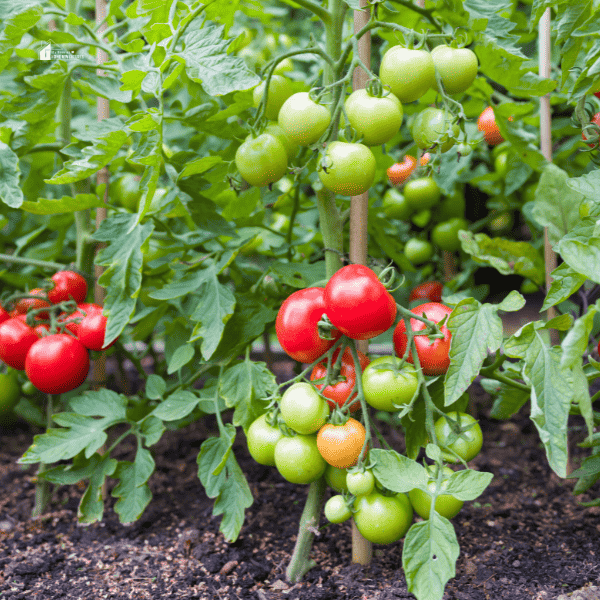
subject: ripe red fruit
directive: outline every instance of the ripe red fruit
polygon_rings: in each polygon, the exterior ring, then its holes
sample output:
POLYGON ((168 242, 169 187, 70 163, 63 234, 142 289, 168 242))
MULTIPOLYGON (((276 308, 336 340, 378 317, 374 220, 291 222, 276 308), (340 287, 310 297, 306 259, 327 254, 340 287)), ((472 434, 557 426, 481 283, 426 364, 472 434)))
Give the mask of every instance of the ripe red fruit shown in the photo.
MULTIPOLYGON (((596 125, 600 126, 600 112, 594 115, 591 120, 591 123, 596 124, 596 125)), ((583 140, 587 140, 587 138, 584 132, 582 132, 582 138, 583 140)), ((598 145, 598 141, 596 144, 587 144, 592 148, 593 148, 598 145)))
POLYGON ((443 288, 443 284, 435 281, 425 282, 418 285, 412 290, 409 298, 409 302, 419 299, 426 300, 433 302, 441 302, 441 296, 443 288))
POLYGON ((87 283, 84 277, 77 273, 72 271, 61 271, 54 274, 51 279, 54 283, 54 288, 48 291, 49 300, 54 304, 64 301, 68 301, 72 298, 78 303, 83 302, 87 294, 87 283))
POLYGON ((484 138, 489 145, 494 146, 499 144, 504 141, 504 140, 496 123, 494 112, 492 107, 488 106, 481 114, 478 119, 477 124, 478 130, 483 132, 484 138))

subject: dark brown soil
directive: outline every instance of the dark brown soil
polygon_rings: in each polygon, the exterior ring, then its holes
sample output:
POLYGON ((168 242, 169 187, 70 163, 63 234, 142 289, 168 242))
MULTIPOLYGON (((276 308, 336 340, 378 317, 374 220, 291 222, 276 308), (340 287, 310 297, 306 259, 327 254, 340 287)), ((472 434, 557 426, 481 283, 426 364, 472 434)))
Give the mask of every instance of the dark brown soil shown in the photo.
MULTIPOLYGON (((209 417, 184 429, 166 432, 153 450, 157 469, 149 481, 154 498, 140 519, 131 526, 121 526, 113 509, 115 498, 108 497, 103 521, 83 528, 77 524, 77 507, 85 486, 56 488, 48 515, 31 520, 36 466, 21 466, 15 463, 31 443, 34 431, 21 421, 14 430, 0 430, 0 597, 4 600, 97 599, 193 599, 388 600, 410 597, 401 567, 402 541, 386 546, 375 546, 373 561, 367 568, 351 563, 351 523, 328 526, 324 517, 311 554, 318 564, 299 585, 287 585, 284 575, 295 541, 308 487, 289 484, 274 469, 257 465, 248 454, 243 432, 239 432, 233 449, 255 497, 237 541, 229 545, 219 532, 220 517, 212 517, 213 501, 208 499, 197 476, 196 458, 202 441, 217 433, 215 418, 209 417)), ((461 549, 455 576, 449 583, 443 600, 566 600, 566 594, 585 588, 572 599, 600 600, 600 580, 600 507, 584 508, 577 503, 595 496, 572 497, 573 480, 561 480, 550 471, 536 431, 526 416, 517 416, 507 423, 486 419, 490 405, 481 388, 473 386, 473 397, 484 434, 484 448, 470 466, 494 473, 493 481, 478 502, 467 503, 454 521, 461 549)), ((133 438, 127 438, 114 458, 132 460, 134 452, 133 438)), ((392 445, 401 449, 401 436, 383 423, 380 427, 392 445)))

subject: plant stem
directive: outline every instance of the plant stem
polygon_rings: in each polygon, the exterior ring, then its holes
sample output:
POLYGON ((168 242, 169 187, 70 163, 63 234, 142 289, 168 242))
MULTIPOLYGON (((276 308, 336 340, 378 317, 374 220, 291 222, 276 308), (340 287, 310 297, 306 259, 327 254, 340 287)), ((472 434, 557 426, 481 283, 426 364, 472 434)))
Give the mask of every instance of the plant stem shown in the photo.
POLYGON ((64 269, 64 264, 54 262, 50 261, 38 260, 29 258, 25 258, 7 254, 0 253, 0 261, 36 266, 47 269, 58 270, 64 269))

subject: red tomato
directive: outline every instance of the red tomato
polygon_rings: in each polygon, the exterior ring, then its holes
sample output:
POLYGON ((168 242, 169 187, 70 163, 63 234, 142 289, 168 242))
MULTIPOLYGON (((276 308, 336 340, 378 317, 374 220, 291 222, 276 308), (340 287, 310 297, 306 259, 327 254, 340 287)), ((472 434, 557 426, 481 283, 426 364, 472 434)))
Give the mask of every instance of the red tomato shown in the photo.
POLYGON ((85 301, 87 293, 87 283, 84 277, 79 274, 72 271, 61 271, 54 274, 51 278, 54 283, 54 288, 48 292, 49 299, 54 304, 64 301, 68 301, 72 297, 77 303, 85 301))
POLYGON ((15 317, 7 320, 0 325, 0 359, 13 369, 22 370, 25 368, 25 362, 28 351, 35 342, 39 340, 37 333, 25 323, 23 318, 15 317))
MULTIPOLYGON (((15 303, 15 308, 16 314, 26 314, 30 309, 33 310, 45 307, 49 307, 50 305, 47 301, 43 299, 24 298, 19 300, 15 303)), ((42 296, 46 293, 40 288, 36 288, 27 292, 31 295, 36 296, 42 296)), ((43 312, 38 314, 39 317, 44 318, 48 318, 48 313, 43 312)))
POLYGON ((10 314, 1 306, 0 307, 0 324, 7 320, 11 318, 10 314))
POLYGON ((428 300, 432 302, 441 302, 441 296, 443 287, 442 283, 434 281, 429 282, 425 282, 418 285, 412 290, 409 298, 409 302, 419 299, 428 300))
POLYGON ((67 334, 53 334, 36 341, 30 348, 25 361, 25 370, 28 377, 35 387, 41 391, 50 394, 61 394, 72 390, 80 386, 86 380, 89 370, 90 364, 88 352, 81 342, 67 334))
POLYGON ((347 336, 353 339, 363 340, 375 337, 386 331, 393 325, 397 312, 395 300, 380 281, 374 271, 364 265, 352 264, 339 269, 326 284, 324 297, 327 315, 334 326, 347 336))
POLYGON ((101 310, 90 311, 82 320, 77 329, 77 337, 86 348, 97 351, 110 348, 116 342, 116 338, 109 345, 103 348, 107 319, 107 317, 102 314, 101 310))
MULTIPOLYGON (((64 322, 66 320, 70 320, 74 318, 79 318, 83 319, 84 317, 83 311, 87 314, 98 312, 102 312, 103 308, 97 304, 89 303, 79 303, 77 309, 70 315, 63 313, 60 318, 60 322, 64 322)), ((77 337, 80 323, 73 322, 67 324, 66 328, 77 337)))
MULTIPOLYGON (((452 335, 445 324, 440 328, 445 338, 436 339, 431 343, 427 336, 416 336, 414 339, 420 364, 425 375, 438 375, 446 373, 450 364, 449 353, 452 335)), ((413 307, 412 312, 421 316, 424 312, 427 319, 439 323, 444 317, 452 312, 451 308, 436 302, 432 302, 413 307)), ((402 319, 394 329, 393 340, 396 353, 399 357, 403 356, 406 349, 407 340, 405 323, 402 319)), ((426 326, 424 322, 411 318, 410 323, 413 332, 422 331, 426 326)), ((407 361, 413 363, 412 350, 407 361)))
MULTIPOLYGON (((591 122, 592 123, 597 125, 600 126, 600 112, 598 112, 592 117, 591 122)), ((587 138, 584 132, 582 132, 582 138, 583 140, 587 140, 587 138)), ((594 148, 597 143, 595 144, 587 144, 592 148, 594 148)))
MULTIPOLYGON (((336 384, 330 385, 323 389, 323 384, 316 384, 316 386, 321 392, 324 397, 328 399, 328 404, 331 410, 337 406, 342 406, 349 397, 355 385, 356 377, 356 370, 353 362, 352 355, 349 348, 346 348, 341 361, 340 375, 346 378, 346 381, 342 381, 336 384)), ((315 365, 311 374, 310 379, 312 381, 325 378, 327 374, 327 361, 325 360, 315 365)), ((358 354, 360 363, 361 371, 367 367, 370 361, 364 354, 359 351, 358 354)), ((350 405, 350 411, 355 412, 360 406, 360 402, 357 401, 350 405)), ((334 365, 339 355, 339 348, 334 354, 332 358, 332 366, 334 365)), ((353 398, 357 395, 354 393, 353 398)))
POLYGON ((325 289, 312 287, 294 292, 284 301, 279 310, 275 324, 278 341, 286 353, 295 360, 305 363, 312 363, 327 351, 342 334, 338 331, 333 332, 335 339, 331 340, 325 340, 319 337, 317 325, 326 311, 324 297, 325 289))
POLYGON ((396 163, 387 169, 387 175, 391 184, 398 185, 404 182, 412 173, 415 170, 417 162, 415 158, 409 155, 406 155, 402 163, 396 163))
POLYGON ((478 119, 477 124, 478 130, 483 132, 484 138, 489 145, 494 146, 499 144, 504 141, 504 140, 496 123, 494 112, 492 107, 488 106, 481 114, 478 119))

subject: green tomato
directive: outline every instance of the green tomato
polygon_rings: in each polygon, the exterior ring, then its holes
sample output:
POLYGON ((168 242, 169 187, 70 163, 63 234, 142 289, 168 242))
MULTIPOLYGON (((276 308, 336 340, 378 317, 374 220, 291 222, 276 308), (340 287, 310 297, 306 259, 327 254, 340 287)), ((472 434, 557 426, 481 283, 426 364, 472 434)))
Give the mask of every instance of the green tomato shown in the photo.
POLYGON ((417 227, 424 228, 430 221, 432 217, 432 211, 429 209, 425 209, 416 213, 412 216, 411 220, 417 227))
POLYGON ((274 74, 278 74, 280 75, 284 73, 289 72, 294 70, 294 66, 293 62, 290 58, 286 58, 278 63, 274 70, 274 74))
POLYGON ((521 294, 532 294, 538 292, 539 290, 538 286, 532 280, 528 279, 524 279, 520 287, 521 294))
POLYGON ((346 483, 347 474, 347 470, 332 466, 328 464, 325 471, 324 476, 327 483, 330 487, 339 493, 348 492, 347 481, 346 483))
POLYGON ((2 418, 9 414, 19 401, 21 394, 21 390, 17 380, 16 373, 12 372, 13 373, 0 373, 0 418, 2 418))
POLYGON ((283 437, 277 442, 274 453, 275 465, 282 476, 289 482, 299 484, 308 484, 320 478, 325 470, 327 464, 318 450, 316 435, 299 435, 292 437, 283 437))
POLYGON ((537 183, 533 183, 533 184, 528 185, 524 190, 522 197, 523 203, 533 201, 535 200, 535 195, 537 188, 537 183))
POLYGON ((299 382, 294 384, 286 390, 280 402, 281 413, 286 425, 298 433, 307 435, 316 432, 324 425, 329 414, 329 407, 326 401, 309 383, 303 382, 299 382))
POLYGON ((28 380, 22 384, 21 389, 22 393, 29 396, 36 394, 38 391, 32 383, 28 380))
POLYGON ((423 96, 435 83, 435 67, 431 54, 424 50, 417 50, 405 48, 401 46, 394 46, 388 50, 382 58, 379 75, 384 86, 388 86, 391 91, 402 103, 411 102, 423 96))
POLYGON ((355 496, 361 496, 368 495, 373 491, 375 484, 375 479, 373 474, 370 470, 366 470, 362 472, 347 473, 346 480, 348 491, 355 496))
MULTIPOLYGON (((441 78, 445 91, 449 94, 454 94, 466 91, 471 85, 477 76, 478 68, 478 63, 477 58, 474 52, 467 48, 456 49, 443 45, 434 48, 431 52, 433 62, 441 78)), ((437 90, 437 84, 432 87, 437 90)))
POLYGON ((141 176, 128 173, 121 177, 109 189, 110 198, 114 199, 116 203, 131 212, 137 212, 139 201, 142 195, 140 191, 140 186, 141 176))
POLYGON ((495 217, 488 225, 489 229, 493 234, 498 235, 509 232, 512 228, 514 223, 514 219, 512 213, 505 212, 495 217))
POLYGON ((356 511, 353 516, 354 520, 359 531, 364 538, 373 543, 384 544, 392 543, 400 539, 407 533, 413 518, 413 511, 406 495, 386 496, 374 491, 370 495, 356 497, 354 505, 356 511))
POLYGON ((362 143, 368 146, 374 146, 384 144, 393 138, 399 131, 403 118, 403 108, 397 97, 390 93, 388 96, 379 98, 370 95, 366 89, 358 89, 351 94, 344 104, 351 125, 363 138, 362 143))
POLYGON ((326 503, 324 509, 325 517, 332 523, 341 523, 347 521, 352 515, 352 514, 345 501, 342 495, 333 495, 326 503))
POLYGON ((439 202, 441 195, 441 191, 435 181, 430 177, 424 177, 411 180, 404 185, 404 195, 407 203, 413 211, 419 211, 433 207, 439 202))
POLYGON ((369 148, 362 144, 334 141, 328 145, 322 163, 323 167, 319 172, 319 177, 323 185, 331 191, 337 194, 349 196, 357 196, 367 191, 372 185, 375 179, 376 165, 375 157, 369 148))
POLYGON ((268 133, 264 133, 256 138, 247 138, 238 149, 235 156, 235 165, 242 176, 251 186, 262 187, 278 180, 284 175, 287 169, 287 154, 284 146, 280 140, 268 133))
POLYGON ((420 265, 431 260, 434 254, 434 249, 431 243, 425 240, 416 238, 412 238, 405 244, 404 253, 408 260, 414 265, 420 265))
POLYGON ((401 361, 399 357, 383 356, 372 361, 363 372, 362 377, 363 391, 366 402, 376 409, 389 412, 398 412, 400 406, 408 405, 418 388, 418 379, 413 364, 405 363, 395 376, 393 369, 394 364, 398 366, 401 361))
POLYGON ((384 194, 382 202, 382 209, 387 217, 402 220, 407 220, 413 212, 411 207, 408 204, 404 196, 395 188, 389 188, 384 194))
MULTIPOLYGON (((442 494, 437 497, 435 504, 435 509, 437 513, 446 518, 450 519, 457 515, 465 503, 449 494, 442 494)), ((416 488, 409 492, 408 496, 415 512, 423 519, 429 519, 432 501, 431 496, 424 491, 416 488)), ((436 491, 435 466, 431 465, 427 468, 430 478, 427 484, 428 489, 433 493, 436 491)), ((449 467, 443 467, 443 478, 440 485, 440 491, 445 490, 448 485, 448 479, 452 476, 453 472, 449 467)))
MULTIPOLYGON (((463 428, 470 427, 460 434, 458 438, 452 443, 447 443, 453 432, 450 425, 445 417, 440 417, 435 424, 435 433, 440 447, 450 449, 466 462, 471 460, 478 455, 482 447, 483 441, 482 431, 478 423, 472 416, 465 413, 456 412, 452 412, 449 416, 459 421, 460 427, 463 428)), ((460 462, 452 453, 442 451, 442 455, 445 461, 452 463, 456 463, 460 462)))
POLYGON ((494 165, 495 170, 501 179, 505 179, 507 172, 508 152, 502 152, 495 158, 494 165))
MULTIPOLYGON (((269 88, 266 108, 264 113, 267 119, 272 120, 276 120, 280 110, 285 101, 293 94, 293 91, 290 80, 280 75, 273 75, 271 78, 269 88)), ((253 104, 257 108, 263 97, 266 82, 262 81, 253 91, 253 104)))
POLYGON ((284 437, 279 428, 273 427, 266 421, 267 414, 263 414, 254 421, 250 426, 247 433, 247 443, 249 452, 256 462, 263 465, 271 466, 275 466, 275 459, 274 454, 276 444, 284 437))
POLYGON ((291 140, 277 122, 272 122, 267 125, 264 132, 272 135, 281 141, 285 149, 288 161, 288 162, 296 156, 298 149, 298 145, 291 140))
POLYGON ((429 107, 419 113, 415 119, 412 126, 412 136, 417 146, 422 149, 433 149, 441 145, 441 152, 447 152, 455 143, 460 131, 458 124, 452 124, 452 115, 440 109, 429 107))
POLYGON ((458 218, 454 218, 450 220, 440 223, 433 228, 431 235, 432 242, 440 249, 450 252, 455 252, 461 248, 460 241, 458 235, 459 230, 468 228, 468 222, 464 219, 458 218))
POLYGON ((437 221, 440 222, 447 221, 453 218, 465 218, 466 203, 463 191, 460 188, 455 190, 451 197, 443 198, 436 209, 435 216, 437 221))
POLYGON ((315 103, 309 96, 309 92, 298 92, 289 97, 281 107, 278 117, 278 123, 288 137, 295 143, 301 146, 307 146, 317 142, 325 132, 331 121, 330 111, 325 106, 315 103))

